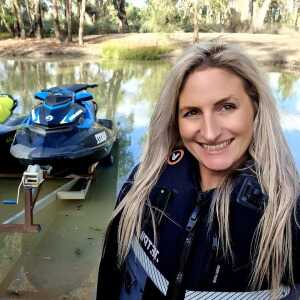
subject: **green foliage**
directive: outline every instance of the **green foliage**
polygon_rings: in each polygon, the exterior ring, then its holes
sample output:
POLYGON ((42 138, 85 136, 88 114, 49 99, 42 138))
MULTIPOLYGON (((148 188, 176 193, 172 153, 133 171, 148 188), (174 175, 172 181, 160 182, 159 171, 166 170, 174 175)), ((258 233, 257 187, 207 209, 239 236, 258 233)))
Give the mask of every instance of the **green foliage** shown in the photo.
POLYGON ((110 1, 106 1, 105 12, 105 14, 101 15, 97 20, 95 25, 96 29, 96 33, 114 33, 118 32, 118 20, 116 11, 113 5, 108 3, 110 1))
POLYGON ((180 21, 180 17, 176 5, 177 1, 173 0, 166 0, 164 1, 160 0, 148 0, 146 9, 144 10, 142 15, 143 23, 141 30, 143 32, 172 32, 178 29, 179 27, 178 25, 180 21))
POLYGON ((128 5, 126 8, 127 18, 130 32, 139 32, 141 28, 143 20, 141 19, 143 18, 141 9, 136 7, 132 5, 128 5))
POLYGON ((53 20, 51 19, 46 19, 44 20, 43 21, 43 36, 46 37, 54 36, 53 20))
POLYGON ((185 31, 193 31, 195 26, 199 27, 198 28, 199 32, 216 32, 223 31, 227 28, 229 21, 228 22, 230 12, 228 0, 214 0, 210 1, 202 0, 178 0, 178 11, 180 15, 180 27, 185 31))
POLYGON ((16 18, 13 13, 10 7, 2 4, 4 6, 0 7, 1 8, 3 8, 0 11, 0 21, 1 31, 7 31, 7 28, 5 28, 4 23, 6 23, 10 28, 14 28, 13 27, 16 22, 16 18))
POLYGON ((173 50, 171 46, 166 46, 134 45, 125 44, 118 42, 106 42, 101 48, 101 56, 107 59, 130 60, 155 60, 160 59, 162 55, 166 54, 173 50))
POLYGON ((0 32, 0 40, 2 40, 7 39, 13 37, 7 32, 0 32))
POLYGON ((107 16, 100 19, 95 23, 97 24, 90 24, 85 26, 85 34, 93 34, 110 33, 114 33, 118 32, 118 24, 109 16, 107 16))

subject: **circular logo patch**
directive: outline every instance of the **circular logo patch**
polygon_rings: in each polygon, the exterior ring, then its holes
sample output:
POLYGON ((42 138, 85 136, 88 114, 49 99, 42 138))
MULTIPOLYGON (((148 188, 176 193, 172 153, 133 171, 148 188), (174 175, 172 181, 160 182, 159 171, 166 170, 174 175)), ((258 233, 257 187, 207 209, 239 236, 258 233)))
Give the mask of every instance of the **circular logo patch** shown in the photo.
POLYGON ((181 149, 176 149, 178 150, 174 150, 171 154, 168 159, 168 163, 171 165, 175 165, 176 164, 182 159, 184 155, 184 151, 181 149))

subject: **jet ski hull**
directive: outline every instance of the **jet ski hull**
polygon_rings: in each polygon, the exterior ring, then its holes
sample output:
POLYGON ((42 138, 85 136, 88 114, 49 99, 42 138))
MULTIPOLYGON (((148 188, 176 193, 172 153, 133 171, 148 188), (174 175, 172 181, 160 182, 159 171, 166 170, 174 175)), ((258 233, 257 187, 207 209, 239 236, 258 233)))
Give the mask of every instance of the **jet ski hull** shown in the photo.
POLYGON ((10 149, 12 155, 18 159, 22 165, 26 166, 36 164, 43 166, 52 166, 52 175, 68 174, 66 173, 82 174, 87 172, 89 167, 96 162, 101 162, 106 160, 111 154, 113 145, 116 140, 116 129, 104 127, 99 121, 96 125, 89 129, 67 128, 65 131, 61 129, 57 130, 48 130, 43 128, 33 127, 25 127, 18 130, 15 140, 10 149))
POLYGON ((18 117, 20 118, 15 118, 11 120, 5 124, 0 124, 0 150, 1 148, 0 155, 0 174, 7 174, 18 173, 23 172, 25 168, 22 165, 19 161, 19 160, 14 157, 10 154, 10 148, 15 136, 17 126, 24 120, 24 117, 18 117))

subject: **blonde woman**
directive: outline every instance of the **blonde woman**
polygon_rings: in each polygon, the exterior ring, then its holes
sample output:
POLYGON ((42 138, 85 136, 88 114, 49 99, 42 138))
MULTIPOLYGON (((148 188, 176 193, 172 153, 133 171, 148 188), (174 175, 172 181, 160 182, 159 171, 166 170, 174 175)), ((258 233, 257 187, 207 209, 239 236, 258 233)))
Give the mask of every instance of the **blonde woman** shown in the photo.
POLYGON ((149 136, 141 162, 134 170, 122 189, 107 234, 100 266, 97 299, 106 300, 215 299, 298 299, 296 285, 300 282, 299 221, 297 210, 297 201, 299 193, 299 177, 279 123, 279 117, 268 85, 253 61, 237 47, 216 42, 196 45, 187 50, 171 70, 163 88, 150 123, 149 136))

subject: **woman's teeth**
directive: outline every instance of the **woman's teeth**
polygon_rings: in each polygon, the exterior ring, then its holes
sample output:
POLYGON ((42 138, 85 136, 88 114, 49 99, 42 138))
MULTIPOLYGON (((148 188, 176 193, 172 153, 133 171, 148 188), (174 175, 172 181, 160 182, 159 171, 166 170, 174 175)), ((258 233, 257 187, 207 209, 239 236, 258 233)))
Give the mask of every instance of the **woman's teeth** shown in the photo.
POLYGON ((225 141, 221 143, 212 145, 213 144, 207 144, 201 143, 201 146, 205 149, 211 152, 218 151, 219 151, 227 147, 232 141, 232 139, 225 141))

